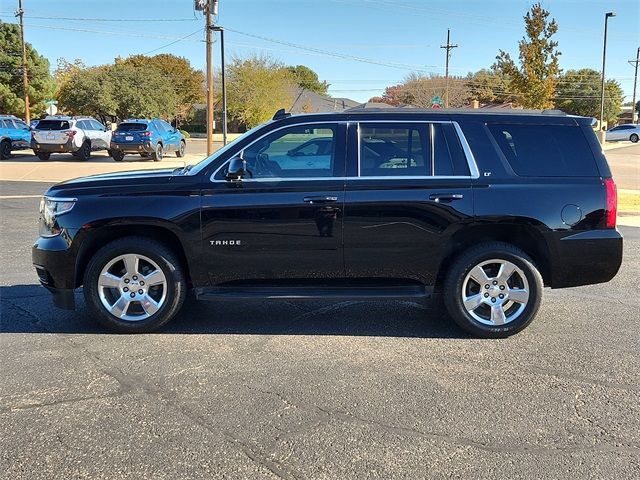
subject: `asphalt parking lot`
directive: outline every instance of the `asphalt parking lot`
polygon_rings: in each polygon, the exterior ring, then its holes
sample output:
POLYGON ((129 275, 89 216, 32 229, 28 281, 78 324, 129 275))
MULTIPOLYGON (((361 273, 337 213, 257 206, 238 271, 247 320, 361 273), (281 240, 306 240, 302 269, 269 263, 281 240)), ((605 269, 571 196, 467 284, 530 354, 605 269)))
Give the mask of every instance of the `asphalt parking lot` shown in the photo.
POLYGON ((70 478, 283 478, 287 479, 418 478, 640 478, 640 319, 637 294, 640 275, 640 229, 625 227, 625 259, 619 275, 608 284, 546 292, 538 319, 523 333, 506 340, 480 340, 468 337, 450 325, 441 310, 413 302, 308 302, 270 301, 199 303, 191 300, 179 316, 160 333, 132 336, 111 334, 94 325, 78 293, 79 311, 54 310, 48 293, 38 285, 30 260, 30 247, 36 236, 37 197, 48 185, 28 182, 0 182, 0 365, 0 477, 9 479, 70 478))

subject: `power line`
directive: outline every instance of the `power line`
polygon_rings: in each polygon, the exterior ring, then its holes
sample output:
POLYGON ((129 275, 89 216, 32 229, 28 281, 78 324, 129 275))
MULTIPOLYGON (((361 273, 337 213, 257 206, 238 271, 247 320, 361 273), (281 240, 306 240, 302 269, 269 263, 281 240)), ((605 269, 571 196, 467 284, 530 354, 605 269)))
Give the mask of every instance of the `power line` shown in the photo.
POLYGON ((180 42, 198 33, 202 32, 202 31, 201 27, 199 29, 185 36, 171 42, 149 51, 142 54, 143 55, 148 55, 155 52, 180 42))

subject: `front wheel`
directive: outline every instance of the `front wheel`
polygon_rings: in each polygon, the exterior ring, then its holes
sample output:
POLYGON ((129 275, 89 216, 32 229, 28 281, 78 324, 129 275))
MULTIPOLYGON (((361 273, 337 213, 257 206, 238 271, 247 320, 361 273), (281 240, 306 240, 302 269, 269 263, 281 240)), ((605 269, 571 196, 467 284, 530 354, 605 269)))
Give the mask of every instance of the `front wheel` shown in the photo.
POLYGON ((179 148, 176 152, 176 156, 179 157, 184 157, 186 149, 186 142, 181 140, 179 148))
POLYGON ((638 134, 632 134, 630 137, 630 141, 634 143, 637 143, 639 141, 639 137, 638 134))
POLYGON ((11 158, 12 152, 12 147, 11 140, 6 139, 1 142, 0 143, 0 159, 5 160, 11 158))
POLYGON ((112 330, 123 333, 138 333, 154 331, 168 322, 177 314, 185 299, 187 286, 182 266, 176 255, 164 245, 151 239, 140 237, 126 237, 111 242, 98 251, 91 259, 84 275, 84 294, 86 302, 99 323, 112 330))
POLYGON ((461 328, 481 338, 501 338, 510 336, 526 328, 533 321, 541 302, 543 285, 542 278, 532 261, 523 251, 509 244, 498 242, 492 242, 479 245, 463 253, 452 265, 446 277, 444 288, 444 301, 450 316, 461 328))

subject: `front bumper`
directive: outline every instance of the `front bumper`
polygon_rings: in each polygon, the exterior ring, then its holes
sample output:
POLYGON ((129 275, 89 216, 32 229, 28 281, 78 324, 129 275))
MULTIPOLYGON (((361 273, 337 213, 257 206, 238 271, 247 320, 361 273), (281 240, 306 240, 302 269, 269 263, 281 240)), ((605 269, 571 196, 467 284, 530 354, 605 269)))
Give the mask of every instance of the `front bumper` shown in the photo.
POLYGON ((152 144, 148 142, 129 142, 125 143, 111 142, 110 146, 110 150, 115 151, 126 153, 149 153, 149 154, 154 152, 154 148, 152 144))
POLYGON ((571 287, 608 282, 616 275, 622 263, 623 249, 623 237, 615 228, 605 230, 590 230, 566 236, 555 242, 555 247, 552 252, 551 267, 552 282, 550 287, 555 288, 571 287))
POLYGON ((40 237, 32 248, 32 261, 41 284, 53 294, 53 300, 56 307, 71 310, 75 309, 74 291, 75 287, 75 257, 63 235, 49 238, 40 237))

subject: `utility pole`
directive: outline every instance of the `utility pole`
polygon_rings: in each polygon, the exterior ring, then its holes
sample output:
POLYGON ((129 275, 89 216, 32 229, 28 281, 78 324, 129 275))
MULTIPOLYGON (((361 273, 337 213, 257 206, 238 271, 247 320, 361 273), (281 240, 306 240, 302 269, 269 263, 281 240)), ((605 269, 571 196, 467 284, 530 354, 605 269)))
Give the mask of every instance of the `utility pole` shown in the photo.
POLYGON ((213 128, 214 114, 213 110, 214 106, 213 62, 212 57, 212 41, 213 25, 212 14, 217 13, 217 0, 209 0, 205 8, 206 24, 206 72, 207 94, 207 155, 213 154, 213 128))
POLYGON ((459 45, 450 43, 450 28, 447 31, 447 41, 446 45, 442 45, 440 48, 446 49, 445 75, 445 98, 444 102, 445 104, 445 108, 449 108, 449 63, 451 54, 451 50, 459 45))
POLYGON ((26 46, 24 38, 24 23, 23 21, 24 11, 22 7, 22 0, 19 0, 19 8, 17 12, 16 11, 16 16, 19 16, 20 22, 21 39, 22 47, 22 66, 23 86, 24 92, 25 114, 25 120, 28 125, 30 122, 30 106, 28 92, 28 82, 27 61, 26 46))
POLYGON ((638 115, 636 111, 636 92, 637 84, 638 70, 638 66, 640 62, 640 47, 638 47, 637 52, 636 61, 629 61, 630 64, 635 64, 634 86, 633 89, 632 112, 632 123, 636 124, 638 115))

